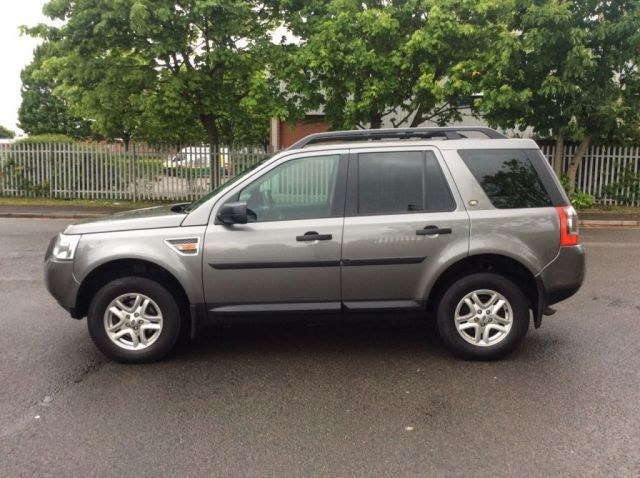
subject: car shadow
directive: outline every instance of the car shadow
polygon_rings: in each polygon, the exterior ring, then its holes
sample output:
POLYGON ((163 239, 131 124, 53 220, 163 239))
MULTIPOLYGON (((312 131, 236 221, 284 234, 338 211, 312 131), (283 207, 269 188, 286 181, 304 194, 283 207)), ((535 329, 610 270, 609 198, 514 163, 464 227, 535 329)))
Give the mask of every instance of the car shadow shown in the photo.
POLYGON ((449 356, 440 340, 434 320, 417 317, 404 317, 400 319, 391 316, 372 319, 360 318, 353 320, 265 322, 228 325, 209 325, 199 330, 195 339, 182 341, 172 355, 175 360, 202 360, 214 356, 218 357, 244 355, 248 357, 269 355, 273 357, 278 356, 351 354, 355 355, 370 354, 397 354, 414 356, 419 355, 435 357, 449 356))
MULTIPOLYGON (((434 317, 414 316, 404 316, 384 315, 373 318, 361 317, 355 320, 305 321, 275 321, 226 325, 209 325, 200 329, 195 340, 182 340, 166 360, 171 361, 205 362, 226 359, 236 360, 262 358, 260 359, 334 357, 436 360, 442 363, 465 363, 470 364, 492 363, 460 360, 451 354, 445 347, 440 338, 434 317)), ((524 341, 510 354, 497 362, 546 362, 567 353, 567 338, 561 330, 555 330, 554 324, 547 324, 542 333, 531 326, 524 341)))

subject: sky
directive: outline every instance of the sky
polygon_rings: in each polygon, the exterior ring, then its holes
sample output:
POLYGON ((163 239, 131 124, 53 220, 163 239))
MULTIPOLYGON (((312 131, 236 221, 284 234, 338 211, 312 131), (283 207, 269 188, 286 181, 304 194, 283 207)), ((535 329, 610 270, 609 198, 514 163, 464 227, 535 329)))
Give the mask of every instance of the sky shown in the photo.
POLYGON ((2 7, 0 15, 0 73, 0 124, 19 133, 17 125, 17 113, 21 100, 20 89, 21 85, 20 72, 32 59, 33 50, 40 40, 20 35, 19 29, 21 25, 34 25, 47 20, 42 13, 42 8, 46 0, 21 0, 13 2, 8 0, 0 0, 2 7))

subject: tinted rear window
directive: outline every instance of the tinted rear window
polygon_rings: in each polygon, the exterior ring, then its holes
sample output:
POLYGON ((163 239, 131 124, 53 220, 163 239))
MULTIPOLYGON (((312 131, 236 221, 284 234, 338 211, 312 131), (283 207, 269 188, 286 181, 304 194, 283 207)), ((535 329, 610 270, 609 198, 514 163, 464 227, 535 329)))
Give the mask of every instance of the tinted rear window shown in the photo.
POLYGON ((494 207, 502 209, 548 207, 553 205, 550 197, 526 153, 521 150, 460 150, 459 154, 490 200, 494 207))

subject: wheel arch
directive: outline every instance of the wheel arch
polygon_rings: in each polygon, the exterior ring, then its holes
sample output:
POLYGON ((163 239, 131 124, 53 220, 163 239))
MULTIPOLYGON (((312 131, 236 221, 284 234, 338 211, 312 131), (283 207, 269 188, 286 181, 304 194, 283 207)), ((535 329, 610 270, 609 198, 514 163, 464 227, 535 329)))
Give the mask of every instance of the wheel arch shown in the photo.
POLYGON ((468 256, 450 265, 439 275, 431 288, 427 301, 427 310, 435 311, 443 294, 452 283, 462 277, 479 272, 491 272, 508 278, 520 288, 529 302, 529 307, 533 312, 536 318, 539 314, 541 294, 539 285, 533 272, 522 263, 508 256, 497 254, 479 254, 468 256))
POLYGON ((92 298, 99 289, 109 282, 116 279, 129 276, 140 276, 160 283, 174 293, 174 297, 186 318, 188 314, 190 302, 184 286, 180 282, 169 270, 153 262, 135 258, 119 258, 100 264, 88 273, 82 281, 78 290, 74 312, 76 318, 86 317, 87 313, 92 298))

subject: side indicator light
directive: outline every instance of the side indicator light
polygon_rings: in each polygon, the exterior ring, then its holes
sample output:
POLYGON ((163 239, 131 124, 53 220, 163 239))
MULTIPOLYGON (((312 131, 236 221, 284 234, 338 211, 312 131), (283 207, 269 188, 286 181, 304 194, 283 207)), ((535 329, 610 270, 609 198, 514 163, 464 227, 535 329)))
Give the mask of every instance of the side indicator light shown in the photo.
POLYGON ((187 255, 197 255, 199 252, 199 238, 195 237, 196 238, 178 238, 166 239, 165 242, 168 246, 180 254, 187 255))

